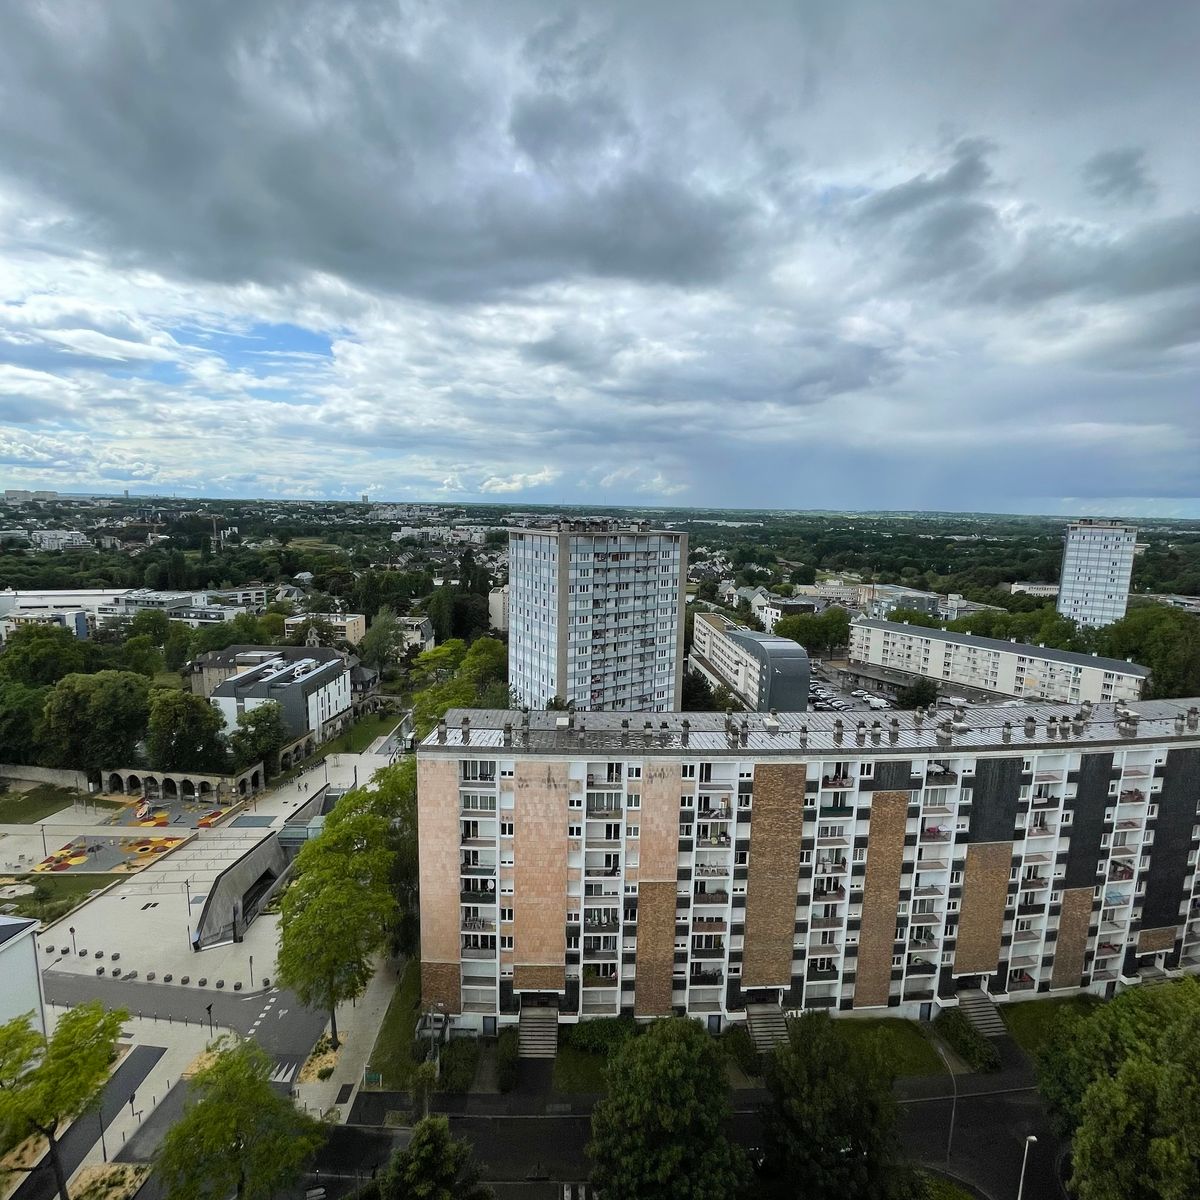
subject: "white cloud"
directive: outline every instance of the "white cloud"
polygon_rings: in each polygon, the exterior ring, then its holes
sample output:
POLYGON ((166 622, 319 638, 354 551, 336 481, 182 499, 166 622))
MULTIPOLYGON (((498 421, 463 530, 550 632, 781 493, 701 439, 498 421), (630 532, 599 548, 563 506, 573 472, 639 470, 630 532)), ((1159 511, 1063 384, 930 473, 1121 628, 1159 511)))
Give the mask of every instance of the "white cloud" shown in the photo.
POLYGON ((561 476, 562 471, 544 466, 540 471, 529 473, 517 473, 506 477, 490 476, 480 483, 478 490, 485 494, 502 494, 519 493, 535 488, 551 484, 561 476))

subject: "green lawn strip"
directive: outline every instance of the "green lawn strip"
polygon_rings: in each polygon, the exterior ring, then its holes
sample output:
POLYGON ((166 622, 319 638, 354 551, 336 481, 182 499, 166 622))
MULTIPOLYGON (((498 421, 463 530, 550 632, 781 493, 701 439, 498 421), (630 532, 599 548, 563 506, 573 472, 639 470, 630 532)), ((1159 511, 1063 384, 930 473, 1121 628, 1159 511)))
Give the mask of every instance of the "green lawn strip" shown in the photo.
POLYGON ((382 1075, 382 1087, 386 1090, 407 1090, 413 1066, 411 1050, 415 1027, 420 1014, 420 964, 411 960, 405 967, 381 1026, 368 1065, 368 1070, 382 1075))
POLYGON ((33 918, 48 923, 60 919, 89 896, 107 886, 111 878, 100 876, 65 873, 52 875, 44 874, 33 874, 20 877, 19 882, 33 886, 35 892, 0 902, 12 907, 8 915, 33 918))
POLYGON ((927 1189, 925 1193, 926 1200, 974 1200, 973 1194, 947 1178, 928 1172, 923 1172, 924 1179, 927 1189))
POLYGON ((897 1018, 878 1018, 874 1019, 838 1019, 833 1022, 838 1032, 851 1043, 864 1046, 873 1040, 877 1042, 889 1068, 896 1076, 925 1076, 945 1073, 945 1066, 933 1045, 916 1022, 897 1018))
POLYGON ((1030 1056, 1035 1056, 1050 1036, 1054 1025, 1061 1013, 1073 1010, 1082 1016, 1091 1011, 1100 1001, 1092 996, 1075 996, 1026 1001, 998 1006, 1000 1013, 1012 1037, 1030 1056))
POLYGON ((27 791, 6 793, 0 796, 0 824, 33 823, 41 820, 71 805, 80 796, 79 792, 49 784, 41 784, 27 791))
POLYGON ((607 1060, 605 1056, 578 1050, 570 1045, 560 1045, 554 1062, 553 1084, 554 1090, 563 1093, 601 1093, 607 1090, 604 1073, 607 1060))
POLYGON ((155 674, 152 680, 152 686, 159 688, 182 689, 183 685, 182 679, 180 673, 176 671, 164 671, 155 674))

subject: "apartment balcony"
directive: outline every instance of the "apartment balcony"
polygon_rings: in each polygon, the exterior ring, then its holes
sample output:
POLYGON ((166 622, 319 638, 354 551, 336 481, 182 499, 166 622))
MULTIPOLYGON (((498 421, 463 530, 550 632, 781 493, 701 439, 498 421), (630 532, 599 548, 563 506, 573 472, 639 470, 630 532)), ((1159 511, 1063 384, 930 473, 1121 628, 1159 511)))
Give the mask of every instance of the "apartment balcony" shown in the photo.
POLYGON ((934 988, 922 985, 912 987, 906 987, 903 994, 903 1000, 911 1002, 922 1002, 934 1000, 934 988))
POLYGON ((1110 855, 1115 858, 1131 858, 1137 856, 1140 852, 1140 846, 1132 844, 1122 844, 1110 846, 1110 855))
POLYGON ((718 987, 724 982, 724 973, 718 969, 713 971, 695 972, 690 976, 688 981, 690 987, 718 987))
POLYGON ((727 891, 710 889, 695 892, 692 897, 694 905, 727 905, 729 901, 729 895, 727 891))
POLYGON ((957 784, 959 778, 958 773, 940 764, 931 764, 926 770, 926 785, 935 787, 942 786, 952 786, 957 784))
POLYGON ((494 834, 491 836, 483 836, 463 837, 460 842, 460 846, 465 849, 480 848, 494 848, 496 839, 494 834))
POLYGON ((497 1013, 497 1006, 495 1001, 468 1000, 462 1003, 461 1008, 464 1013, 493 1014, 497 1013))
POLYGON ((1112 982, 1117 980, 1118 976, 1118 971, 1114 969, 1105 969, 1092 972, 1092 976, 1093 982, 1112 982))
POLYGON ((497 870, 497 864, 460 863, 460 874, 465 877, 478 878, 495 878, 497 870))
POLYGON ((697 933, 707 933, 722 934, 727 932, 727 921, 723 918, 695 916, 692 920, 692 932, 697 933))
POLYGON ((587 819, 609 820, 614 819, 619 819, 623 810, 619 802, 605 803, 593 803, 589 798, 585 810, 585 815, 587 819))
POLYGON ((917 869, 923 872, 943 872, 948 869, 949 863, 948 859, 940 857, 920 857, 916 863, 917 869))
POLYGON ((937 967, 935 963, 919 956, 914 956, 909 959, 907 970, 908 976, 921 975, 934 975, 937 971, 937 967))
POLYGON ((1146 799, 1146 793, 1139 789, 1125 789, 1120 792, 1119 799, 1119 803, 1143 804, 1146 799))
POLYGON ((726 956, 727 952, 727 948, 723 946, 717 947, 693 947, 691 951, 691 957, 695 959, 710 960, 723 960, 726 956))
POLYGON ((1110 862, 1108 880, 1110 882, 1122 883, 1132 881, 1136 873, 1131 867, 1117 862, 1110 862))
POLYGON ((582 987, 590 989, 616 989, 619 985, 619 978, 615 975, 600 975, 596 973, 592 973, 585 969, 582 979, 582 987))
POLYGON ((1103 942, 1098 945, 1096 952, 1096 957, 1098 960, 1111 958, 1121 955, 1121 950, 1116 944, 1109 942, 1103 942))
POLYGON ((1147 764, 1126 764, 1122 772, 1123 778, 1129 779, 1146 778, 1150 777, 1152 770, 1151 766, 1147 764))
POLYGON ((953 806, 948 803, 940 795, 936 799, 924 801, 921 806, 921 814, 924 816, 942 816, 951 815, 954 810, 953 806))
POLYGON ((717 833, 697 838, 697 848, 702 850, 708 847, 717 848, 727 848, 732 845, 730 835, 726 833, 717 833))
POLYGON ((832 776, 826 775, 822 777, 821 785, 821 789, 847 790, 855 786, 855 780, 848 776, 832 776))
POLYGON ((481 932, 494 933, 496 930, 496 924, 494 921, 476 917, 462 917, 460 929, 465 932, 481 932))
POLYGON ((1029 929, 1015 931, 1012 936, 1014 943, 1035 943, 1040 942, 1042 935, 1040 930, 1029 929))
POLYGON ((849 835, 844 833, 837 833, 827 832, 824 834, 819 834, 816 840, 817 846, 823 848, 848 848, 851 843, 851 839, 849 835))
MULTIPOLYGON (((696 813, 697 820, 714 821, 728 821, 734 818, 732 809, 726 806, 716 807, 699 807, 696 813)), ((700 801, 703 805, 703 796, 700 801)))
POLYGON ((462 904, 493 906, 497 903, 497 895, 496 891, 472 890, 463 889, 459 892, 462 904))
POLYGON ((1035 809, 1054 807, 1058 806, 1061 798, 1057 795, 1051 794, 1035 794, 1030 797, 1031 806, 1035 809))
POLYGON ((621 895, 620 889, 615 886, 597 882, 584 883, 584 897, 585 903, 589 902, 610 903, 621 895))
MULTIPOLYGON (((478 797, 473 797, 472 802, 469 806, 463 803, 464 798, 460 797, 459 811, 461 815, 468 817, 495 815, 497 809, 495 799, 491 799, 490 804, 486 802, 481 804, 478 797)), ((484 787, 491 786, 485 784, 484 787)), ((469 785, 459 785, 465 787, 469 785)))
POLYGON ((924 826, 921 830, 918 839, 921 844, 934 844, 950 842, 952 838, 952 831, 949 827, 940 824, 924 826))
POLYGON ((1065 776, 1065 768, 1060 768, 1051 770, 1040 770, 1034 773, 1033 780, 1034 784, 1045 783, 1061 783, 1065 776))
POLYGON ((1021 977, 1014 979, 1010 978, 1007 984, 1007 989, 1010 993, 1014 992, 1033 991, 1036 987, 1036 980, 1031 976, 1025 973, 1021 977))
POLYGON ((944 890, 941 886, 935 885, 923 885, 916 888, 913 893, 914 898, 941 898, 944 894, 944 890))
POLYGON ((814 872, 815 876, 841 875, 848 870, 848 860, 843 856, 818 859, 814 865, 814 872))
POLYGON ((609 948, 584 948, 582 952, 582 958, 584 962, 595 961, 614 961, 618 958, 620 951, 616 946, 609 948))
POLYGON ((1104 903, 1111 907, 1121 907, 1129 904, 1132 899, 1132 893, 1120 891, 1115 889, 1106 889, 1104 897, 1104 903))
POLYGON ((813 898, 813 904, 839 901, 845 899, 846 891, 844 887, 839 885, 831 888, 823 888, 818 891, 814 891, 813 898))
POLYGON ((812 982, 832 982, 838 979, 840 972, 837 967, 822 969, 809 966, 806 978, 812 982))
POLYGON ((1038 891, 1043 890, 1049 886, 1051 881, 1048 877, 1036 876, 1023 878, 1020 882, 1020 887, 1021 891, 1038 891))
POLYGON ((1032 839, 1057 837, 1058 831, 1057 826, 1049 824, 1037 824, 1029 827, 1026 832, 1028 838, 1032 839))
POLYGON ((938 944, 936 939, 927 937, 911 937, 907 944, 910 951, 933 950, 938 944))
POLYGON ((912 913, 909 918, 910 925, 929 925, 941 923, 942 918, 940 912, 936 911, 923 911, 912 913))
POLYGON ((497 953, 496 947, 462 947, 460 950, 460 957, 464 960, 495 960, 497 953))
POLYGON ((724 864, 714 863, 697 863, 694 869, 694 878, 728 878, 730 874, 730 867, 724 864))
POLYGON ((603 861, 587 861, 584 865, 584 876, 588 878, 618 878, 621 873, 620 863, 607 863, 603 861))
POLYGON ((582 927, 583 934, 593 934, 616 933, 619 929, 619 922, 615 919, 600 921, 588 921, 585 917, 582 927))

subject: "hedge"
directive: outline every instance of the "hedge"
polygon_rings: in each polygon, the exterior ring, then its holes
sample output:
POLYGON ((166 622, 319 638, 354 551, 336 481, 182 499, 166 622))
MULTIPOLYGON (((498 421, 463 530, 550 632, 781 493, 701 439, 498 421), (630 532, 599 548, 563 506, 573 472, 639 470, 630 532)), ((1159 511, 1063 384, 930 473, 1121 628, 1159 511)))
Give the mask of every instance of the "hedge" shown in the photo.
POLYGON ((466 1093, 470 1088, 474 1080, 480 1052, 479 1041, 473 1037, 465 1037, 452 1040, 442 1047, 440 1058, 439 1085, 441 1091, 456 1094, 466 1093))
POLYGON ((496 1058, 498 1086, 501 1092, 509 1092, 516 1085, 518 1069, 519 1043, 519 1034, 517 1026, 509 1026, 501 1031, 497 1039, 496 1058))
POLYGON ((720 1041, 723 1049, 730 1059, 737 1064, 744 1073, 750 1076, 758 1076, 762 1074, 762 1061, 747 1027, 744 1023, 730 1024, 721 1035, 720 1041))
POLYGON ((566 1025, 560 1029, 560 1040, 578 1051, 611 1057, 629 1040, 640 1032, 640 1028, 630 1016, 585 1019, 573 1025, 566 1025))
POLYGON ((998 1070, 1001 1065, 999 1051, 992 1040, 983 1036, 971 1024, 960 1008, 947 1008, 932 1022, 937 1032, 966 1063, 972 1070, 984 1072, 998 1070))

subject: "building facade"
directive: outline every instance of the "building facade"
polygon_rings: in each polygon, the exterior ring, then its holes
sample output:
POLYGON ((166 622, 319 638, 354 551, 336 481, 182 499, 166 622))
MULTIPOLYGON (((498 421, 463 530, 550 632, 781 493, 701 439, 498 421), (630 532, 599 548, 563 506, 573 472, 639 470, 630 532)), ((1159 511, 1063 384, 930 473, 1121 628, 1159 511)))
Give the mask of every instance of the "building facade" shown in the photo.
POLYGON ((541 708, 557 696, 583 711, 614 710, 659 712, 677 709, 681 700, 687 535, 627 523, 591 521, 512 530, 509 539, 509 685, 524 705, 541 708))
POLYGON ((505 584, 498 587, 492 588, 489 593, 489 621, 491 628, 501 632, 507 632, 509 628, 510 618, 509 612, 510 600, 509 584, 505 584))
POLYGON ((1126 661, 894 622, 860 618, 850 624, 849 662, 886 668, 932 679, 944 685, 974 689, 991 694, 1025 699, 1059 701, 1069 703, 1131 701, 1139 698, 1150 673, 1146 667, 1126 661))
POLYGON ((32 1014, 32 1027, 43 1036, 48 1032, 45 1016, 45 1003, 37 955, 36 935, 38 924, 37 920, 0 914, 0 977, 5 981, 0 991, 0 1025, 27 1014, 32 1014))
POLYGON ((1200 970, 1200 707, 1187 700, 1114 707, 961 710, 940 723, 917 712, 855 725, 833 715, 681 714, 644 722, 619 715, 455 710, 418 748, 423 1005, 449 1013, 457 1026, 486 1033, 518 1018, 522 1006, 555 1008, 560 1022, 627 1013, 643 1018, 689 1013, 715 1030, 746 1018, 747 1004, 927 1017, 956 1002, 961 989, 983 987, 1001 1003, 1041 994, 1112 993, 1116 987, 1200 970))
POLYGON ((300 631, 306 623, 315 620, 327 624, 333 632, 334 636, 348 642, 352 645, 357 645, 365 635, 367 626, 364 614, 346 613, 311 613, 284 618, 284 636, 291 637, 300 631))
POLYGON ((1010 594, 1027 594, 1035 597, 1048 598, 1056 598, 1059 593, 1059 585, 1055 583, 1050 583, 1026 581, 1019 581, 1009 584, 1010 594))
POLYGON ((289 659, 269 649, 243 651, 234 656, 232 672, 211 690, 209 701, 223 713, 228 730, 235 727, 238 715, 273 700, 280 704, 285 725, 293 739, 312 732, 320 741, 340 730, 349 718, 353 702, 350 669, 340 657, 331 660, 308 657, 289 659))
POLYGON ((810 671, 807 652, 795 641, 748 629, 719 614, 696 612, 693 624, 693 643, 688 665, 715 686, 725 686, 751 711, 765 712, 772 711, 803 712, 807 707, 810 671))
POLYGON ((1116 522, 1083 519, 1068 525, 1065 537, 1057 605, 1060 614, 1086 626, 1104 626, 1122 618, 1126 613, 1137 534, 1135 527, 1116 522))

